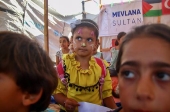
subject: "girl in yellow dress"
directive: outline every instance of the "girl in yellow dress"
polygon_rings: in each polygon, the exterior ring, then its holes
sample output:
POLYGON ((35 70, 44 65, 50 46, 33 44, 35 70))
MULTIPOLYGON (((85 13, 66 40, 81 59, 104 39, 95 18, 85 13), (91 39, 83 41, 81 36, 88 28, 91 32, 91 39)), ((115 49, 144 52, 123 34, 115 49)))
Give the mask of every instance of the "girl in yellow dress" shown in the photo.
POLYGON ((104 105, 112 109, 116 108, 116 106, 112 96, 112 83, 109 72, 106 68, 109 67, 107 63, 100 59, 103 64, 105 68, 106 75, 103 79, 103 80, 104 81, 100 80, 102 72, 102 67, 97 63, 95 58, 92 56, 95 49, 96 49, 98 41, 98 35, 99 33, 97 24, 93 21, 88 19, 84 19, 82 20, 78 20, 74 23, 71 24, 73 37, 72 36, 72 41, 74 50, 74 54, 67 54, 63 56, 63 60, 59 65, 57 68, 58 73, 61 70, 60 65, 63 65, 63 68, 65 73, 64 77, 63 77, 59 75, 59 83, 54 93, 54 97, 57 102, 61 105, 62 109, 67 111, 68 112, 74 112, 78 111, 77 108, 79 105, 78 101, 79 102, 87 102, 100 105, 104 105), (101 82, 103 82, 102 87, 101 89, 101 82))

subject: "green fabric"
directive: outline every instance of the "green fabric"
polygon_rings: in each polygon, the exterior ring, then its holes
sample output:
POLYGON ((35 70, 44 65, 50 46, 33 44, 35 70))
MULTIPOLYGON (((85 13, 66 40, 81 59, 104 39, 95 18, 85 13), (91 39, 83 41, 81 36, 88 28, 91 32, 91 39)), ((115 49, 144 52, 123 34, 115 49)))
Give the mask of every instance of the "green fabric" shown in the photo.
POLYGON ((162 14, 162 10, 152 10, 148 11, 145 15, 144 13, 144 17, 152 17, 161 16, 162 14))

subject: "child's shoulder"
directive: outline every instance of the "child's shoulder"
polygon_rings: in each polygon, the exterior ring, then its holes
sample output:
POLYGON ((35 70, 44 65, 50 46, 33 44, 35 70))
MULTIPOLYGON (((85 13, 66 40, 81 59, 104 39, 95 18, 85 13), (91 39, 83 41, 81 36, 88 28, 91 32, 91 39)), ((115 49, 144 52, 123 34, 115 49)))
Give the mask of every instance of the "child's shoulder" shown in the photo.
POLYGON ((76 56, 72 53, 68 54, 63 54, 62 58, 65 60, 68 60, 76 58, 74 57, 76 56))
POLYGON ((106 60, 103 60, 103 61, 106 67, 107 66, 108 68, 109 64, 106 60))
POLYGON ((109 65, 109 64, 106 60, 100 59, 102 58, 92 57, 97 61, 96 59, 102 60, 101 61, 107 68, 109 65))
POLYGON ((75 56, 72 52, 72 54, 64 54, 62 55, 62 59, 65 63, 66 65, 75 61, 75 56))
POLYGON ((107 68, 109 65, 109 64, 106 60, 102 59, 100 59, 107 68))

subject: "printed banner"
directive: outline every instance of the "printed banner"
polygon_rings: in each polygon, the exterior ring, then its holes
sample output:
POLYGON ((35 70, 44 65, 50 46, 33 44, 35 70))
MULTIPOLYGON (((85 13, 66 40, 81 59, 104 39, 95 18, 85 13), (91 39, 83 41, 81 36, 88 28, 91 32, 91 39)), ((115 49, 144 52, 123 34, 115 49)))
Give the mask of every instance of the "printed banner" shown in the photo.
POLYGON ((129 32, 134 26, 138 26, 143 24, 143 20, 142 5, 142 0, 136 0, 132 2, 123 3, 113 4, 113 6, 109 5, 105 5, 101 11, 99 15, 98 21, 99 27, 99 36, 110 36, 117 35, 120 31, 129 32))

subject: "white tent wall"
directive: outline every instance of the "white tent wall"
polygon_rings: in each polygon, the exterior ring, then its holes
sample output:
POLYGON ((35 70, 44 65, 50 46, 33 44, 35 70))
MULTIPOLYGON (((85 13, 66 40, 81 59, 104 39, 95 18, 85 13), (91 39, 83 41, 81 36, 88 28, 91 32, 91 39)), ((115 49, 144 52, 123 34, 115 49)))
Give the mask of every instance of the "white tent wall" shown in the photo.
MULTIPOLYGON (((167 25, 170 26, 170 15, 163 15, 161 16, 159 17, 161 18, 157 17, 144 17, 144 24, 158 23, 159 22, 167 25)), ((101 42, 102 48, 110 48, 112 45, 112 39, 116 39, 117 37, 117 35, 113 36, 101 37, 99 38, 102 38, 102 44, 101 42)), ((106 61, 110 62, 111 57, 111 53, 109 51, 107 52, 103 52, 103 56, 106 61)))
POLYGON ((18 32, 22 32, 23 28, 22 24, 23 12, 22 7, 14 0, 3 0, 5 1, 0 0, 0 31, 3 31, 8 30, 18 32), (7 9, 9 10, 4 10, 7 9))
MULTIPOLYGON (((35 1, 29 0, 0 0, 0 16, 1 14, 0 21, 0 31, 12 31, 22 33, 38 41, 43 48, 44 46, 44 33, 43 35, 44 29, 44 9, 34 2, 35 1), (25 17, 24 15, 25 13, 25 17)), ((60 49, 59 42, 59 37, 62 35, 60 34, 68 36, 69 32, 70 32, 70 28, 68 24, 64 22, 59 20, 53 15, 49 13, 49 24, 48 22, 49 28, 49 54, 52 60, 55 61, 55 57, 56 51, 60 49)))
MULTIPOLYGON (((38 41, 43 47, 44 43, 44 34, 43 36, 44 28, 44 14, 43 16, 44 11, 41 7, 34 3, 35 2, 30 1, 27 7, 26 15, 25 20, 25 27, 27 27, 27 29, 33 28, 39 30, 40 32, 39 34, 33 33, 32 33, 38 41), (30 20, 27 18, 31 18, 30 20)), ((59 44, 59 38, 61 35, 62 34, 67 36, 69 34, 70 30, 70 28, 68 24, 64 22, 60 21, 52 15, 50 13, 48 18, 49 20, 48 26, 49 24, 49 54, 53 61, 55 61, 55 56, 57 49, 58 51, 60 47, 59 44)))

